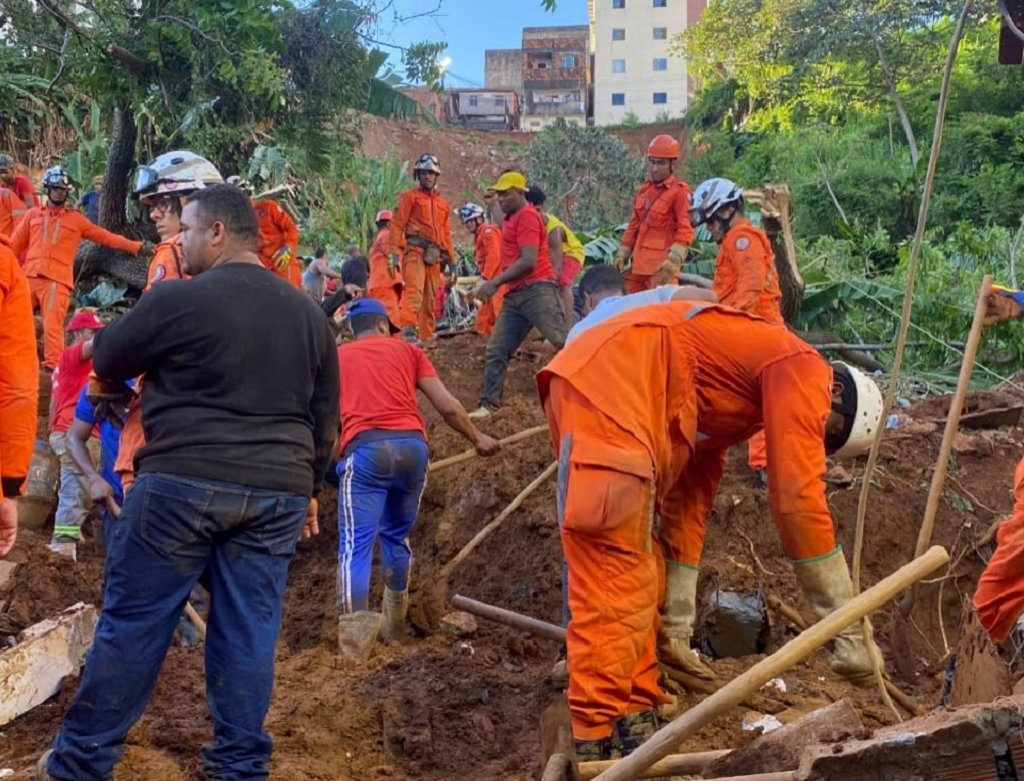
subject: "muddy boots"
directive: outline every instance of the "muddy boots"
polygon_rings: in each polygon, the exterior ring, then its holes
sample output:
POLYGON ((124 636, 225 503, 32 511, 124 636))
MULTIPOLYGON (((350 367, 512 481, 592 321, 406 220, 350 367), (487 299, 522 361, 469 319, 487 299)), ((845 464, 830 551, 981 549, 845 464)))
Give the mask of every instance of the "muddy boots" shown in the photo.
MULTIPOLYGON (((822 619, 853 598, 853 589, 850 573, 841 548, 837 547, 833 552, 822 557, 792 563, 799 583, 806 596, 817 619, 822 619)), ((845 628, 834 640, 833 660, 831 666, 833 671, 858 686, 870 686, 874 680, 874 664, 869 647, 864 632, 860 621, 845 628)), ((873 652, 881 662, 881 655, 876 646, 873 652)))
POLYGON ((380 635, 382 641, 387 642, 396 641, 406 635, 405 621, 408 610, 409 598, 408 590, 398 591, 393 591, 385 586, 382 607, 383 617, 380 635))
POLYGON ((661 662, 694 676, 704 679, 714 679, 714 672, 701 661, 697 653, 690 646, 696 612, 696 595, 699 570, 680 564, 666 563, 666 588, 658 639, 658 657, 661 662))
POLYGON ((619 718, 616 722, 615 727, 616 734, 619 740, 621 756, 625 757, 632 753, 657 732, 659 723, 654 710, 629 714, 619 718))
POLYGON ((574 740, 576 759, 578 763, 587 762, 603 761, 611 759, 612 751, 613 748, 611 738, 605 738, 597 740, 574 740))
POLYGON ((382 615, 373 611, 357 611, 352 613, 343 613, 338 615, 338 639, 339 653, 342 657, 363 661, 368 660, 381 628, 382 615))

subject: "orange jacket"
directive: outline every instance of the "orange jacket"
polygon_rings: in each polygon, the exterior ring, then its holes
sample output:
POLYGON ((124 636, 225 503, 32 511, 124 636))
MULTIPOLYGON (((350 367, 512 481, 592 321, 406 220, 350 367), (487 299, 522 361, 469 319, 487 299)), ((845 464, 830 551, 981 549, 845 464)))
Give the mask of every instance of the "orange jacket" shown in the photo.
POLYGON ((403 283, 400 268, 396 266, 391 277, 388 273, 390 234, 388 227, 378 232, 371 246, 368 257, 370 271, 366 290, 377 290, 392 287, 401 287, 403 283))
POLYGON ((71 290, 74 284, 73 270, 74 258, 82 238, 138 256, 144 242, 135 241, 103 229, 90 221, 80 212, 65 206, 56 207, 40 206, 29 210, 16 228, 12 240, 12 248, 17 256, 27 249, 24 271, 27 277, 41 277, 55 281, 71 290))
POLYGON ((33 316, 28 285, 7 236, 0 236, 0 474, 4 497, 17 496, 29 469, 36 434, 39 372, 33 316))
POLYGON ((285 246, 289 246, 295 253, 299 240, 299 231, 294 221, 289 214, 282 209, 277 202, 270 199, 253 200, 253 206, 258 217, 259 225, 258 253, 264 266, 273 269, 275 255, 285 246))
POLYGON ((713 283, 713 289, 722 304, 758 315, 772 323, 780 325, 784 322, 781 313, 781 293, 769 238, 745 218, 741 218, 725 235, 718 252, 713 283))
POLYGON ((488 224, 482 224, 477 229, 474 235, 474 253, 476 263, 482 277, 486 279, 491 279, 499 273, 501 260, 500 256, 501 248, 501 232, 498 227, 488 224))
POLYGON ((654 274, 667 258, 668 252, 673 244, 691 245, 695 232, 690 222, 691 193, 687 184, 671 175, 661 183, 645 182, 635 196, 631 218, 622 239, 622 244, 633 249, 632 270, 634 274, 644 276, 654 274))
POLYGON ((428 192, 419 187, 409 189, 402 193, 390 225, 390 252, 403 252, 407 246, 407 236, 417 236, 428 242, 436 244, 454 261, 456 257, 453 242, 450 221, 451 207, 436 188, 428 192))
POLYGON ((187 279, 191 277, 184 270, 181 242, 181 234, 179 233, 167 240, 162 242, 156 246, 149 268, 147 284, 145 290, 149 290, 156 284, 162 281, 177 279, 187 279))
POLYGON ((4 188, 0 188, 0 235, 11 237, 16 226, 27 211, 24 202, 11 190, 4 188))

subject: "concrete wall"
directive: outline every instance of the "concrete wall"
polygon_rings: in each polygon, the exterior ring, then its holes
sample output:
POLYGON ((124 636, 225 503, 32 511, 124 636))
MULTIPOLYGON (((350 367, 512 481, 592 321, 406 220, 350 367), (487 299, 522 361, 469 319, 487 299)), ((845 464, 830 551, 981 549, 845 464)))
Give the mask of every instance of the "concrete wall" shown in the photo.
POLYGON ((587 7, 590 15, 594 60, 593 72, 594 88, 593 113, 595 125, 620 124, 630 113, 646 123, 663 116, 679 117, 690 103, 690 87, 685 59, 669 54, 669 47, 673 38, 699 19, 707 0, 664 0, 664 7, 655 7, 656 0, 621 0, 622 8, 613 7, 619 0, 590 0, 587 7), (654 70, 654 59, 667 59, 667 70, 654 70), (616 60, 624 63, 625 72, 615 72, 613 64, 616 60), (623 105, 612 105, 615 95, 622 96, 623 105), (655 103, 655 93, 664 95, 665 103, 655 103), (664 28, 664 38, 655 38, 655 30, 664 28), (616 40, 613 31, 620 31, 621 40, 616 40))
POLYGON ((518 49, 485 50, 485 84, 488 89, 510 89, 522 94, 522 80, 523 58, 522 50, 518 49))

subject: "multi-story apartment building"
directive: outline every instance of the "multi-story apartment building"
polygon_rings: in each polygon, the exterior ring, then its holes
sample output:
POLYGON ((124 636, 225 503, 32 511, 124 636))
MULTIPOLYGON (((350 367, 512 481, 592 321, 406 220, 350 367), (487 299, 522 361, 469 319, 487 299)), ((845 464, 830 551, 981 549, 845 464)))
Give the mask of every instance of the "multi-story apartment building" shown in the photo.
POLYGON ((593 54, 593 116, 595 125, 621 124, 628 116, 648 123, 665 116, 678 117, 689 104, 690 92, 685 59, 668 54, 671 38, 698 21, 707 0, 587 0, 590 26, 590 47, 593 54))

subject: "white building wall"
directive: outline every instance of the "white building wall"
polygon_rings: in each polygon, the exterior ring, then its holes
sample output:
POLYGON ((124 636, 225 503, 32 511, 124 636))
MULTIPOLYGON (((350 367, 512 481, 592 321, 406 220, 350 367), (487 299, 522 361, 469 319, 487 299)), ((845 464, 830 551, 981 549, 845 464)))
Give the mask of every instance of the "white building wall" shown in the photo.
POLYGON ((680 117, 687 105, 688 99, 687 67, 684 58, 669 55, 669 44, 673 38, 687 27, 687 0, 663 0, 664 7, 654 6, 659 0, 588 0, 594 60, 593 73, 594 90, 593 113, 595 125, 620 124, 630 115, 635 115, 640 121, 651 122, 662 116, 680 117), (655 58, 667 59, 667 71, 654 71, 655 58), (612 64, 616 61, 624 61, 625 71, 616 73, 612 64), (614 30, 624 31, 624 40, 613 40, 614 30), (655 39, 655 28, 664 28, 664 39, 655 39), (663 94, 665 103, 655 103, 655 93, 663 94))

